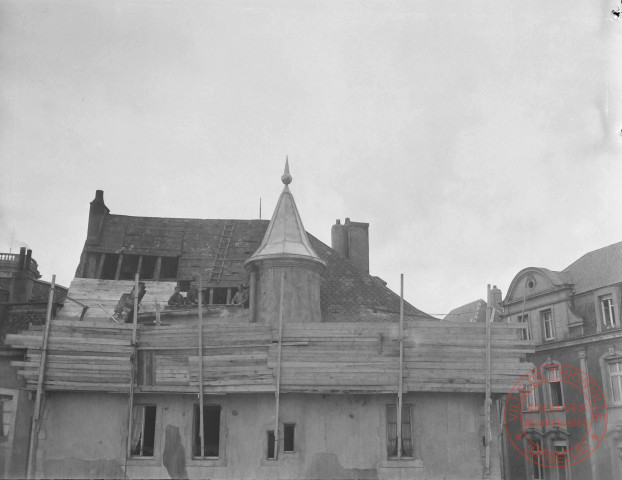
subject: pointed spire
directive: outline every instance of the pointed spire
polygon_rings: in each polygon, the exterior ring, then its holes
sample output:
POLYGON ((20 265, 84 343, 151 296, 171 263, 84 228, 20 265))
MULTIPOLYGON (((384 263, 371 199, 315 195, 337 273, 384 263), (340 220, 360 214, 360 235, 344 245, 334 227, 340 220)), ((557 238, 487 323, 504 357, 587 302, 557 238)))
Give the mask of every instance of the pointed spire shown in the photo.
POLYGON ((286 161, 285 166, 284 173, 281 177, 281 180, 283 184, 288 185, 292 182, 293 179, 289 171, 288 157, 286 154, 286 161))
POLYGON ((277 203, 272 217, 260 246, 248 260, 246 264, 262 259, 273 258, 296 258, 308 260, 325 265, 311 246, 298 211, 293 197, 288 186, 292 179, 289 169, 288 158, 286 157, 285 168, 281 180, 285 185, 277 203))

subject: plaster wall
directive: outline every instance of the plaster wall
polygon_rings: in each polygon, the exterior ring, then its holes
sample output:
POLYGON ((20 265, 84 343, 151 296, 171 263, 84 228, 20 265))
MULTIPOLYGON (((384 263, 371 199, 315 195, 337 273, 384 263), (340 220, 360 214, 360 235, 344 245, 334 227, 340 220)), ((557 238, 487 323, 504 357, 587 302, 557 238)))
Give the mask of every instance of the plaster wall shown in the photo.
MULTIPOLYGON (((219 459, 192 459, 193 411, 197 396, 165 395, 136 395, 135 402, 157 406, 155 453, 153 458, 131 458, 127 464, 127 478, 146 478, 277 479, 284 478, 345 479, 408 478, 458 480, 481 478, 483 466, 482 429, 483 396, 476 394, 421 393, 404 395, 404 403, 413 406, 414 459, 387 460, 386 406, 395 403, 395 396, 281 394, 280 429, 284 423, 295 423, 295 445, 293 453, 280 452, 277 460, 267 460, 267 430, 274 430, 275 400, 272 394, 205 396, 205 404, 221 405, 220 452, 219 459)), ((42 432, 39 442, 38 474, 47 478, 122 477, 125 466, 125 446, 127 431, 127 397, 122 395, 87 393, 53 393, 47 401, 42 432)), ((498 447, 493 440, 492 456, 493 464, 492 478, 499 478, 498 447)), ((497 433, 499 425, 495 423, 493 427, 497 433)))

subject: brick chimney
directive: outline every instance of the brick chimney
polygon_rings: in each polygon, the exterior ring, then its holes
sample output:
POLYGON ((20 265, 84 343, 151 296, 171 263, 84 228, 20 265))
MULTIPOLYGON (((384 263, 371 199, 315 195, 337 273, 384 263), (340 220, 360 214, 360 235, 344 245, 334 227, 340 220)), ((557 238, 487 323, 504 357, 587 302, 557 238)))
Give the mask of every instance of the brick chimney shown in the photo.
POLYGON ((95 245, 99 243, 101 229, 104 220, 109 211, 104 202, 104 194, 103 190, 96 190, 95 199, 90 203, 90 207, 86 245, 95 245))
POLYGON ((488 306, 492 307, 496 310, 494 320, 497 321, 501 321, 501 313, 503 312, 502 303, 502 292, 495 284, 491 289, 489 284, 488 289, 488 306))
POLYGON ((21 247, 16 271, 13 272, 11 276, 10 285, 9 302, 20 303, 25 303, 31 300, 33 281, 36 277, 30 268, 32 256, 32 250, 21 247))
POLYGON ((351 222, 350 218, 346 218, 342 226, 340 219, 336 219, 336 224, 331 227, 331 244, 332 248, 349 260, 354 266, 365 273, 369 273, 369 223, 355 222, 351 222))

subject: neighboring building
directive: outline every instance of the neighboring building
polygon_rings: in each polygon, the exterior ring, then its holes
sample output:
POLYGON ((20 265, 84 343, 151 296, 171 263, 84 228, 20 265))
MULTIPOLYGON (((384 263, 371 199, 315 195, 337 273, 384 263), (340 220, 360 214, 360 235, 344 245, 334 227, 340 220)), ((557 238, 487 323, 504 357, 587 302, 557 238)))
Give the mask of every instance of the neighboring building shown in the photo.
POLYGON ((486 322, 487 303, 481 299, 475 301, 454 309, 449 312, 443 319, 444 321, 459 322, 486 322))
MULTIPOLYGON (((532 419, 532 427, 526 429, 528 438, 523 437, 520 441, 527 448, 530 443, 563 453, 579 443, 586 436, 587 428, 583 426, 563 426, 594 422, 593 427, 596 437, 588 436, 590 451, 596 449, 588 459, 574 465, 553 469, 541 468, 526 460, 512 447, 508 448, 507 479, 619 479, 622 471, 622 333, 620 312, 622 307, 622 241, 586 254, 562 271, 553 271, 543 268, 525 268, 514 277, 503 303, 505 319, 526 325, 521 338, 536 341, 536 352, 528 358, 537 366, 544 366, 550 380, 533 390, 524 402, 525 419, 532 419), (559 377, 560 367, 566 364, 587 373, 602 388, 608 405, 608 420, 586 408, 587 414, 574 411, 567 406, 586 404, 583 392, 559 377), (600 439, 606 427, 607 432, 599 445, 600 439), (551 421, 559 422, 552 426, 551 421)), ((596 395, 592 392, 587 400, 595 403, 596 395)), ((521 434, 512 430, 511 435, 521 434)))
MULTIPOLYGON (((68 295, 90 307, 80 322, 80 306, 68 305, 52 323, 44 385, 46 400, 36 444, 36 475, 47 478, 168 478, 257 479, 286 478, 327 479, 497 479, 501 477, 501 425, 498 401, 531 364, 523 363, 533 344, 516 338, 516 325, 494 324, 487 342, 486 324, 440 322, 404 301, 404 322, 400 322, 400 298, 369 272, 368 224, 347 221, 332 226, 333 249, 305 232, 289 186, 291 178, 287 169, 281 180, 285 184, 271 220, 209 220, 133 217, 110 214, 100 190, 91 204, 87 240, 68 295), (132 291, 136 272, 147 287, 134 325, 119 323, 112 316, 122 296, 132 291), (199 277, 205 305, 164 306, 178 285, 187 296, 199 277), (250 288, 248 308, 230 303, 240 283, 250 288), (487 381, 491 384, 492 413, 488 416, 484 403, 487 381), (490 376, 486 372, 487 344, 491 354, 490 376)), ((16 362, 29 390, 36 391, 42 340, 41 329, 32 329, 6 338, 16 348, 29 348, 26 361, 16 362)))
MULTIPOLYGON (((24 391, 25 381, 18 377, 18 370, 11 366, 11 362, 23 360, 27 350, 11 348, 5 345, 6 334, 13 334, 32 325, 42 325, 45 321, 50 289, 50 283, 41 281, 36 262, 32 257, 32 251, 22 248, 19 254, 0 253, 0 478, 25 478, 33 403, 28 392, 24 391)), ((67 288, 56 285, 52 313, 62 306, 67 293, 67 288)))

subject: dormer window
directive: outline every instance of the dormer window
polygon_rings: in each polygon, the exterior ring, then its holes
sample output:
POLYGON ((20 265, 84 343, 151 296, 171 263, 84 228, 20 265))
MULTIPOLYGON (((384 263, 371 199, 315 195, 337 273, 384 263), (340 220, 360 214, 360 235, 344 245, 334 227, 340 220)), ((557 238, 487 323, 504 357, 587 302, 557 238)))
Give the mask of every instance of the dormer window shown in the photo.
POLYGON ((600 302, 603 326, 606 328, 614 328, 618 326, 616 322, 614 304, 612 295, 607 295, 600 298, 600 302))

